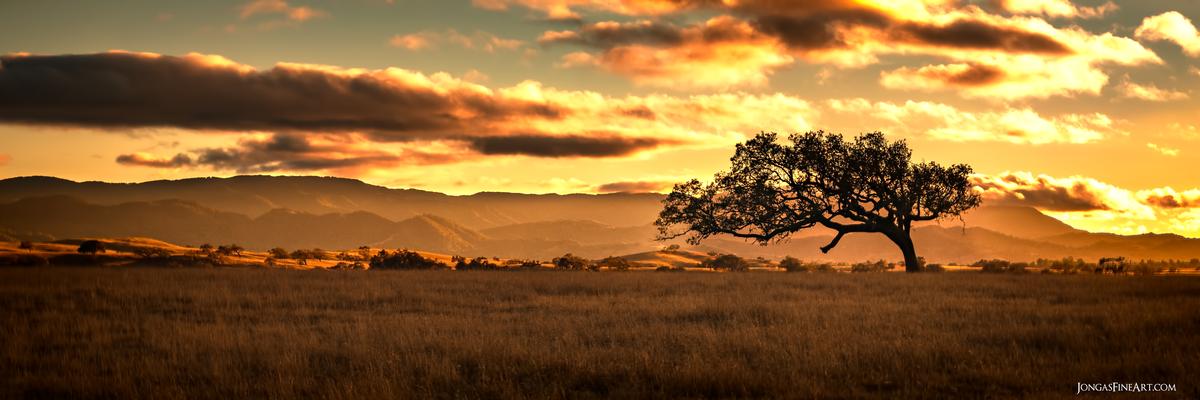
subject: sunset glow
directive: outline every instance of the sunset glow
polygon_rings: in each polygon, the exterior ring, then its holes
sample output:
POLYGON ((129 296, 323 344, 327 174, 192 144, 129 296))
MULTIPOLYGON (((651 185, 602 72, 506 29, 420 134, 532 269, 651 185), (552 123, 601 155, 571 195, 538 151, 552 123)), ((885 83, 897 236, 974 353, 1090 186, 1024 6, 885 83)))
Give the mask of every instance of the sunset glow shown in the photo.
POLYGON ((384 186, 464 194, 488 191, 539 193, 663 192, 689 178, 707 179, 727 165, 734 145, 764 131, 787 133, 821 130, 853 134, 876 131, 909 141, 916 160, 972 164, 975 182, 987 203, 1032 206, 1079 229, 1126 234, 1153 232, 1200 237, 1200 33, 1200 3, 1179 1, 1021 0, 792 1, 744 0, 693 2, 654 0, 268 1, 158 2, 116 8, 117 2, 4 2, 0 11, 0 178, 33 175, 118 182, 248 174, 341 176, 384 186))

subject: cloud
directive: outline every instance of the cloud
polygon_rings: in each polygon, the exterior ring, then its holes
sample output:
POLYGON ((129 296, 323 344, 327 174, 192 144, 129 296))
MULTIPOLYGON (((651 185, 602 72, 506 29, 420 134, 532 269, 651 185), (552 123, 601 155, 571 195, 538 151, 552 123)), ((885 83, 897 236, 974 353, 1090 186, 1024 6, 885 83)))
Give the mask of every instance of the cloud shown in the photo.
POLYGON ((1171 41, 1182 47, 1185 53, 1192 57, 1200 57, 1200 35, 1190 19, 1175 11, 1171 11, 1158 15, 1145 18, 1135 32, 1135 38, 1150 41, 1171 41))
MULTIPOLYGON (((620 2, 624 5, 652 3, 671 4, 653 9, 667 13, 689 11, 727 13, 681 27, 662 19, 586 24, 575 30, 545 32, 538 41, 544 44, 575 44, 589 49, 564 56, 560 66, 595 66, 632 78, 633 82, 673 88, 760 86, 775 72, 799 60, 851 69, 877 63, 882 56, 897 55, 927 56, 950 61, 917 68, 904 68, 890 72, 884 83, 893 89, 960 90, 966 82, 976 83, 963 95, 1004 100, 1085 94, 1098 95, 1108 81, 1103 65, 1137 65, 1162 63, 1158 56, 1135 41, 1107 33, 1096 35, 1077 27, 1057 28, 1038 17, 994 15, 975 5, 962 5, 952 1, 900 1, 892 2, 822 1, 778 2, 763 0, 749 0, 734 2, 620 2), (899 83, 914 76, 927 85, 899 83), (723 65, 737 66, 720 71, 723 65)), ((568 10, 590 8, 639 16, 640 7, 617 7, 605 2, 535 2, 521 2, 535 9, 553 4, 568 10)), ((1071 6, 1077 15, 1087 14, 1091 9, 1071 6)), ((1060 12, 1050 1, 1042 9, 1060 12)), ((1013 5, 1023 10, 1033 5, 1027 2, 1013 5)))
POLYGON ((1084 176, 1057 177, 1027 172, 1005 172, 995 175, 975 175, 970 178, 987 203, 1034 207, 1051 216, 1080 229, 1128 234, 1139 234, 1153 231, 1178 233, 1195 237, 1200 236, 1200 189, 1178 191, 1170 187, 1134 191, 1084 176))
POLYGON ((328 135, 309 135, 294 133, 278 133, 263 137, 254 136, 240 139, 236 146, 193 149, 168 158, 139 153, 119 155, 116 160, 119 164, 159 168, 207 168, 215 170, 233 170, 239 173, 255 173, 285 171, 329 171, 345 175, 360 175, 368 170, 394 167, 400 165, 423 165, 453 163, 469 157, 459 149, 443 146, 440 152, 429 151, 437 146, 400 146, 398 150, 390 151, 366 141, 328 135))
POLYGON ((1137 192, 1137 196, 1143 203, 1157 207, 1169 209, 1184 208, 1200 208, 1200 189, 1192 189, 1180 192, 1170 187, 1165 187, 1139 191, 1137 192))
POLYGON ((595 191, 599 193, 615 193, 619 192, 634 193, 644 193, 648 192, 655 193, 667 191, 673 187, 674 182, 670 181, 622 181, 603 184, 596 186, 595 191))
POLYGON ((341 132, 364 131, 376 140, 402 140, 451 134, 523 117, 556 119, 565 112, 553 105, 496 95, 491 89, 440 74, 428 75, 400 69, 368 70, 281 63, 268 70, 259 71, 220 57, 194 54, 178 57, 141 53, 111 52, 98 54, 49 56, 11 55, 0 57, 0 119, 14 122, 115 127, 168 126, 198 129, 229 130, 341 132))
POLYGON ((604 157, 625 156, 671 143, 666 141, 650 138, 637 138, 614 136, 554 136, 532 135, 473 137, 467 139, 470 147, 481 154, 490 155, 525 155, 541 157, 604 157))
POLYGON ((130 154, 124 154, 117 157, 115 161, 120 164, 127 165, 160 168, 175 168, 188 167, 193 165, 193 161, 191 157, 182 153, 170 158, 160 158, 144 153, 134 153, 130 154))
POLYGON ((1174 157, 1179 155, 1180 151, 1179 149, 1162 146, 1158 145, 1154 143, 1147 143, 1147 147, 1166 156, 1174 157))
POLYGON ((434 39, 432 33, 425 32, 402 35, 394 35, 388 42, 393 46, 403 48, 410 50, 420 50, 430 48, 434 39))
POLYGON ((1189 95, 1184 92, 1161 89, 1152 84, 1142 85, 1127 81, 1117 88, 1124 97, 1157 102, 1188 99, 1189 95))
POLYGON ((983 86, 995 83, 1003 79, 1006 73, 1003 69, 987 65, 971 64, 951 64, 947 65, 933 65, 912 69, 905 66, 893 71, 886 71, 881 73, 881 83, 884 87, 904 89, 917 89, 956 86, 965 88, 983 86))
POLYGON ((560 66, 573 67, 594 65, 611 72, 630 77, 637 84, 665 87, 708 88, 724 89, 737 86, 761 86, 766 84, 769 76, 777 69, 792 63, 792 57, 784 53, 783 46, 778 40, 759 33, 748 23, 728 17, 716 17, 699 25, 683 28, 659 22, 643 21, 625 23, 605 22, 584 26, 578 33, 548 32, 538 40, 543 44, 574 43, 601 49, 599 53, 576 52, 565 55, 560 66))
POLYGON ((305 6, 292 6, 287 2, 283 0, 253 0, 240 7, 239 14, 242 19, 247 19, 259 14, 279 14, 284 16, 291 21, 300 22, 304 22, 314 18, 326 16, 328 13, 305 6))
POLYGON ((1019 172, 1006 172, 996 175, 974 175, 971 179, 977 190, 985 200, 997 204, 1022 205, 1049 211, 1069 212, 1106 211, 1133 215, 1145 218, 1153 218, 1154 212, 1150 207, 1142 203, 1129 191, 1088 177, 1076 176, 1061 178, 1018 171, 1019 172))
POLYGON ((452 43, 465 49, 480 50, 492 53, 498 50, 516 50, 525 45, 525 41, 502 38, 490 33, 476 30, 472 35, 463 34, 452 28, 442 33, 427 31, 393 36, 388 42, 393 46, 413 50, 421 50, 431 48, 437 43, 452 43))
POLYGON ((969 112, 943 103, 907 101, 903 103, 873 102, 863 99, 831 100, 827 103, 830 110, 837 114, 855 116, 861 124, 886 127, 888 132, 909 132, 923 134, 935 139, 961 142, 980 141, 1003 142, 1038 145, 1052 143, 1071 143, 1078 144, 1094 142, 1116 133, 1108 116, 1100 113, 1088 114, 1067 114, 1055 117, 1045 117, 1029 108, 1005 108, 997 111, 969 112))
POLYGON ((1069 18, 1098 18, 1117 10, 1118 6, 1110 1, 1096 7, 1078 7, 1069 0, 999 0, 1000 7, 1008 12, 1016 14, 1038 14, 1050 17, 1069 18))
MULTIPOLYGON (((26 124, 79 126, 119 131, 147 127, 174 127, 214 134, 238 133, 256 138, 264 134, 305 134, 309 137, 348 138, 380 145, 455 143, 458 151, 479 155, 567 157, 611 157, 677 148, 717 148, 730 146, 763 129, 806 131, 817 112, 807 101, 788 95, 733 93, 685 96, 653 95, 616 97, 589 91, 559 90, 529 80, 510 87, 491 88, 443 73, 427 74, 396 68, 376 70, 284 63, 260 70, 217 56, 194 54, 178 57, 145 53, 113 52, 96 54, 44 56, 14 54, 0 57, 0 121, 26 124)), ((197 164, 250 170, 263 169, 260 162, 216 163, 225 152, 213 152, 205 164, 201 153, 188 153, 197 164)), ((302 167, 309 164, 284 162, 273 168, 302 167)), ((238 161, 255 157, 224 157, 238 161)), ((242 147, 255 148, 254 142, 242 147)))

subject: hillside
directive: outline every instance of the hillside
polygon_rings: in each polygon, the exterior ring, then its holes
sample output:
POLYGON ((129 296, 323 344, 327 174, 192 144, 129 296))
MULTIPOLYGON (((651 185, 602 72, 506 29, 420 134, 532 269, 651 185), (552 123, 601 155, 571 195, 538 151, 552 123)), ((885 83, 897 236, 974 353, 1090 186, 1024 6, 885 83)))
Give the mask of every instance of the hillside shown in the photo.
MULTIPOLYGON (((485 192, 470 196, 453 196, 416 190, 390 189, 341 178, 244 176, 231 178, 203 178, 135 184, 81 183, 45 177, 17 178, 0 181, 0 239, 46 241, 87 237, 151 237, 179 244, 236 243, 259 251, 278 246, 289 248, 356 248, 360 246, 413 249, 470 256, 547 259, 571 252, 589 258, 650 252, 672 243, 654 242, 655 228, 651 223, 659 207, 660 194, 536 195, 485 192)), ((934 262, 967 262, 985 258, 1032 260, 1040 258, 1124 256, 1134 258, 1200 258, 1200 240, 1171 235, 1144 235, 1128 236, 1080 231, 1029 207, 982 206, 957 219, 919 225, 912 231, 919 254, 934 262)), ((812 260, 845 261, 900 258, 895 246, 879 235, 851 234, 827 255, 818 250, 833 237, 828 230, 811 229, 795 234, 789 241, 765 247, 726 237, 712 238, 690 250, 776 258, 788 255, 812 260)))
POLYGON ((237 176, 228 178, 198 178, 130 183, 79 182, 49 177, 22 177, 0 180, 0 204, 30 197, 64 195, 101 205, 113 205, 132 202, 150 202, 169 199, 189 201, 215 210, 231 212, 253 217, 281 208, 313 214, 368 212, 396 221, 427 214, 440 216, 461 225, 482 229, 529 222, 568 220, 590 220, 613 226, 647 225, 654 221, 662 195, 618 193, 595 195, 585 194, 543 195, 485 192, 467 196, 455 196, 413 189, 393 189, 367 184, 358 180, 332 177, 257 176, 237 176))

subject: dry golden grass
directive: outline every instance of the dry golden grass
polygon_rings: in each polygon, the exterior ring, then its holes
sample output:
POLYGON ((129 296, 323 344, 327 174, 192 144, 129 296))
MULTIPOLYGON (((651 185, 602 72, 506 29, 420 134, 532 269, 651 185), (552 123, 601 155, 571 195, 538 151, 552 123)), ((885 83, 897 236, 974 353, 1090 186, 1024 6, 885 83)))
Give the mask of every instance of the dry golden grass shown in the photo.
POLYGON ((9 398, 472 398, 655 397, 886 398, 1073 397, 1076 382, 1160 382, 1178 385, 1171 398, 1200 396, 1200 279, 1189 277, 1140 277, 976 274, 883 274, 484 272, 342 272, 250 269, 0 268, 0 397, 9 398))

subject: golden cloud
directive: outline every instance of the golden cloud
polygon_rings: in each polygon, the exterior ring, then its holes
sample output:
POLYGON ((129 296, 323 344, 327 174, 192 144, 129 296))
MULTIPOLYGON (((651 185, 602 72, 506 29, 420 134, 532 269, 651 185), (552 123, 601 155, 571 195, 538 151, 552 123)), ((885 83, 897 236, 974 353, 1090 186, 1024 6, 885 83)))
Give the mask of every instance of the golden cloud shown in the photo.
POLYGON ((950 105, 940 103, 907 101, 903 103, 873 102, 863 99, 832 100, 827 103, 831 111, 842 114, 874 119, 872 126, 887 126, 887 131, 920 133, 936 139, 954 141, 993 141, 1036 145, 1052 143, 1071 143, 1078 144, 1094 142, 1116 133, 1108 116, 1100 113, 1088 114, 1068 114, 1056 117, 1045 117, 1028 108, 1006 108, 999 111, 967 112, 950 105))
POLYGON ((1200 34, 1190 19, 1175 11, 1171 11, 1158 15, 1145 18, 1135 32, 1135 38, 1151 41, 1168 41, 1173 42, 1182 47, 1185 53, 1193 57, 1200 57, 1200 34))
POLYGON ((1141 85, 1128 81, 1126 81, 1117 88, 1120 93, 1125 97, 1149 101, 1159 102, 1188 99, 1190 97, 1187 93, 1158 88, 1152 84, 1141 85))
POLYGON ((1005 11, 1016 14, 1038 14, 1050 17, 1073 18, 1098 18, 1117 10, 1118 6, 1110 1, 1096 7, 1078 7, 1069 0, 1000 0, 1000 5, 1005 11))
MULTIPOLYGON (((801 1, 801 5, 760 0, 729 2, 680 2, 674 11, 704 8, 730 13, 684 27, 655 20, 587 24, 576 30, 545 32, 539 41, 544 44, 569 43, 591 47, 597 50, 571 53, 560 65, 596 65, 639 82, 668 87, 726 87, 762 85, 774 71, 792 64, 797 59, 849 68, 874 64, 884 55, 923 55, 947 59, 949 63, 890 71, 881 76, 884 86, 899 89, 941 90, 954 89, 969 97, 985 97, 1003 100, 1086 94, 1098 95, 1110 79, 1102 68, 1107 65, 1129 66, 1162 63, 1158 56, 1135 41, 1107 33, 1096 35, 1077 27, 1057 28, 1039 17, 994 15, 975 5, 962 5, 952 1, 909 1, 887 2, 845 1, 801 1)), ((1112 7, 1080 8, 1066 2, 1009 2, 1012 10, 1042 14, 1087 16, 1101 14, 1112 7)), ((613 12, 637 10, 624 1, 616 11, 610 2, 578 2, 567 7, 595 7, 613 12)))

